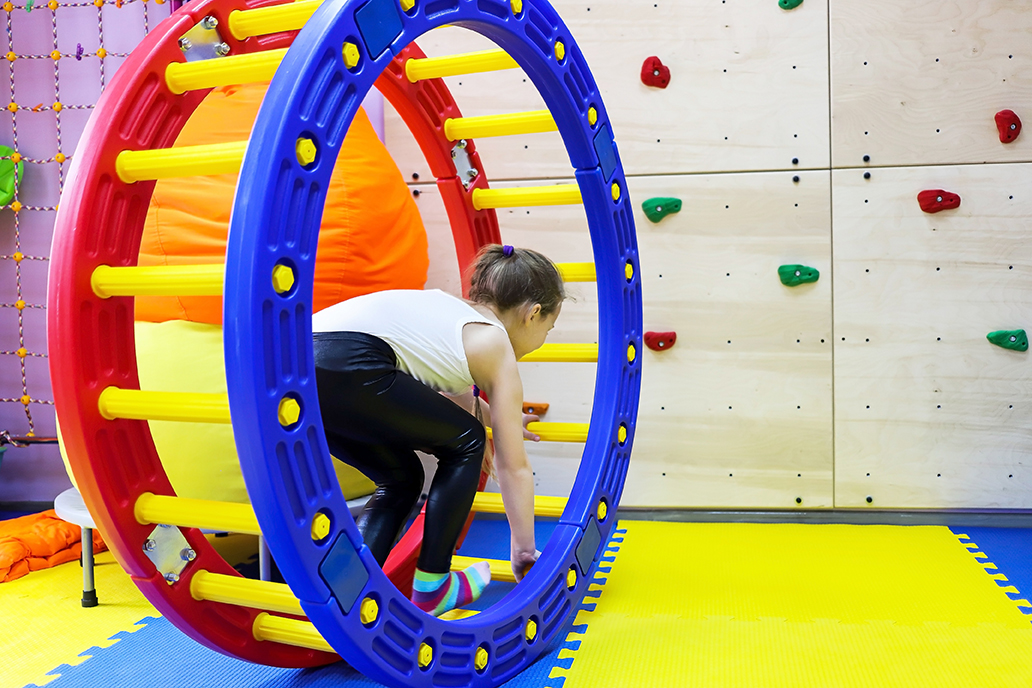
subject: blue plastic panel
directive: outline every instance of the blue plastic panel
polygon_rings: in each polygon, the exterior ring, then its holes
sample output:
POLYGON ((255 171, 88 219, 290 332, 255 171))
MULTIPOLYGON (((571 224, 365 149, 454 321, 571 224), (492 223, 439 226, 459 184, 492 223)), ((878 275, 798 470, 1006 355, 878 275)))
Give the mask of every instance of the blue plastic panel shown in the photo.
POLYGON ((585 573, 614 524, 632 444, 640 384, 641 320, 640 269, 626 184, 604 105, 579 48, 554 9, 545 0, 525 0, 517 16, 507 0, 419 0, 405 13, 395 0, 327 0, 299 33, 272 82, 256 120, 241 169, 229 235, 224 300, 224 336, 231 415, 245 480, 261 527, 281 571, 321 634, 348 662, 371 677, 392 686, 495 686, 509 679, 537 658, 585 593, 591 576, 580 575, 571 590, 565 580, 571 566, 585 573), (597 273, 600 318, 599 363, 590 431, 570 502, 538 562, 519 586, 487 611, 459 622, 446 622, 419 611, 387 580, 363 544, 336 482, 321 423, 312 362, 311 306, 316 245, 326 189, 344 136, 361 101, 392 57, 425 31, 453 23, 486 35, 515 58, 538 88, 564 139, 584 201, 597 273), (284 295, 273 291, 271 273, 276 264, 293 266, 297 285, 284 295), (276 415, 280 400, 288 395, 301 405, 300 422, 282 428, 276 415), (367 628, 350 611, 366 596, 376 600, 380 616, 367 628), (334 531, 325 541, 312 541, 310 524, 319 511, 330 518, 334 531), (302 135, 317 146, 316 161, 303 168, 296 159, 295 144, 302 135), (360 63, 349 71, 342 62, 342 44, 360 38, 360 63), (483 674, 473 670, 473 654, 481 644, 489 648, 491 662, 483 674), (434 647, 435 661, 423 670, 415 657, 423 641, 434 647), (529 619, 542 631, 531 643, 522 636, 529 619), (599 524, 594 517, 600 500, 606 501, 610 516, 599 524), (566 46, 563 61, 555 60, 556 40, 566 46), (634 343, 640 355, 627 361, 627 346, 634 343), (589 107, 598 113, 595 125, 588 123, 589 107), (624 275, 628 262, 635 269, 631 280, 624 275), (625 442, 618 441, 621 425, 628 431, 625 442), (612 183, 622 191, 614 201, 612 183))

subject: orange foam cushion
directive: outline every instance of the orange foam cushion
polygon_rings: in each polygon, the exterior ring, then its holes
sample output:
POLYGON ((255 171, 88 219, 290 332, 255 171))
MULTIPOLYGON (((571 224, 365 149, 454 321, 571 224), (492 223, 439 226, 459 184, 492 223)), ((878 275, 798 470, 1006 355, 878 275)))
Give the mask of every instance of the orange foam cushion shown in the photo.
MULTIPOLYGON (((334 170, 323 213, 314 279, 313 312, 351 297, 385 289, 422 289, 425 283, 429 264, 426 234, 418 211, 399 170, 376 134, 363 109, 359 109, 345 139, 334 170)), ((193 177, 158 182, 149 208, 140 249, 139 265, 223 263, 237 174, 193 177)), ((263 83, 213 89, 177 138, 176 146, 198 145, 247 139, 267 86, 263 83)), ((215 324, 222 324, 222 297, 202 296, 158 297, 136 297, 136 320, 156 322, 178 319, 215 324)))

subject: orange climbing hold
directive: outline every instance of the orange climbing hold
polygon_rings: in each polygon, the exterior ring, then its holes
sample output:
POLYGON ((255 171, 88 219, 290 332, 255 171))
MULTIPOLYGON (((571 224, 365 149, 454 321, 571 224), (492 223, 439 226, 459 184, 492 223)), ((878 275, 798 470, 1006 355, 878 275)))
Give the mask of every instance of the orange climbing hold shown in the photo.
POLYGON ((1021 131, 1021 121, 1017 114, 1011 110, 1007 109, 996 113, 995 120, 998 129, 1000 141, 1005 144, 1013 142, 1017 138, 1021 131))
POLYGON ((670 79, 670 68, 664 65, 658 56, 650 56, 644 61, 641 71, 641 81, 648 86, 664 89, 669 85, 670 79))
POLYGON ((933 190, 924 190, 920 192, 917 197, 922 210, 927 213, 935 213, 945 210, 957 208, 961 202, 959 195, 939 189, 933 190))

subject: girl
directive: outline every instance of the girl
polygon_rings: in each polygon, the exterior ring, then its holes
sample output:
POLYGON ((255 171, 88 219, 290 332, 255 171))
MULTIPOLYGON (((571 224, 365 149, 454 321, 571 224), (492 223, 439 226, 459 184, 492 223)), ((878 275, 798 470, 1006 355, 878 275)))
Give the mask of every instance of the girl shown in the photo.
POLYGON ((378 485, 356 525, 381 567, 423 488, 424 472, 414 449, 430 453, 439 460, 426 503, 424 537, 413 584, 412 602, 434 616, 476 600, 491 579, 488 564, 482 561, 458 573, 450 573, 451 557, 476 492, 486 447, 485 427, 467 410, 473 406, 472 385, 486 392, 492 408, 484 413, 493 430, 496 473, 511 530, 511 566, 518 581, 537 558, 533 522, 533 476, 522 440, 538 438, 524 429, 534 417, 522 415, 523 393, 517 360, 542 345, 559 314, 566 293, 559 272, 551 261, 535 251, 495 245, 482 249, 475 262, 470 281, 470 303, 437 290, 390 290, 352 298, 313 315, 316 380, 327 441, 334 455, 360 470, 378 485))

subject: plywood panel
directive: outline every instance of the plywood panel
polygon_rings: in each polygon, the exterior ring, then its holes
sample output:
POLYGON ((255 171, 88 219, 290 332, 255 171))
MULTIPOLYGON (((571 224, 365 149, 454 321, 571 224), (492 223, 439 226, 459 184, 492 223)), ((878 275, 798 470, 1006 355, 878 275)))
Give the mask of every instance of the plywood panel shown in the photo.
MULTIPOLYGON (((679 342, 668 352, 643 351, 643 386, 636 443, 623 504, 638 506, 733 507, 797 507, 832 506, 831 374, 830 185, 828 172, 804 172, 796 184, 787 173, 644 177, 631 179, 641 256, 646 330, 677 330, 679 342), (657 224, 648 223, 639 205, 653 195, 683 198, 683 210, 657 224), (790 289, 779 282, 777 266, 798 263, 817 267, 823 275, 818 283, 790 289)), ((504 210, 499 215, 504 241, 542 251, 557 261, 590 260, 590 244, 582 207, 562 207, 504 210)), ((590 419, 594 365, 521 364, 528 400, 551 403, 547 420, 585 422, 590 419)), ((567 495, 580 460, 580 445, 528 445, 541 493, 567 495)), ((572 342, 597 341, 597 308, 592 285, 572 285, 576 299, 566 304, 549 341, 572 342)), ((446 220, 431 200, 433 187, 417 199, 431 235, 443 233, 446 220)))
POLYGON ((1029 218, 1032 214, 1032 165, 1004 165, 876 169, 868 181, 857 171, 836 171, 833 178, 835 267, 835 359, 836 507, 861 507, 890 508, 1027 508, 1032 506, 1032 372, 1028 354, 1003 350, 985 340, 989 331, 1032 327, 1032 244, 1029 240, 1029 218), (931 215, 920 211, 915 195, 924 188, 943 188, 961 194, 960 208, 931 215))
MULTIPOLYGON (((788 169, 796 158, 800 169, 829 166, 829 132, 827 16, 825 3, 809 2, 787 13, 777 3, 728 0, 721 2, 633 2, 557 0, 554 4, 582 49, 602 92, 627 174, 646 174, 711 171, 788 169), (671 68, 671 83, 665 90, 647 87, 639 81, 642 62, 654 54, 671 68)), ((493 179, 569 177, 570 163, 558 133, 478 140, 487 175, 493 179)), ((541 109, 544 103, 521 69, 445 79, 466 116, 541 109)), ((461 28, 446 28, 425 34, 418 43, 430 55, 450 54, 495 47, 485 39, 461 28)), ((394 137, 404 125, 395 117, 387 117, 387 143, 405 175, 416 172, 426 179, 429 171, 416 148, 395 146, 394 137)))
POLYGON ((862 157, 869 154, 871 165, 903 165, 1032 160, 1032 138, 1027 131, 1011 144, 1000 143, 993 117, 1001 109, 1013 109, 1029 125, 1032 117, 1032 3, 995 0, 972 2, 933 0, 902 2, 897 0, 831 1, 833 160, 836 167, 864 165, 862 157))

